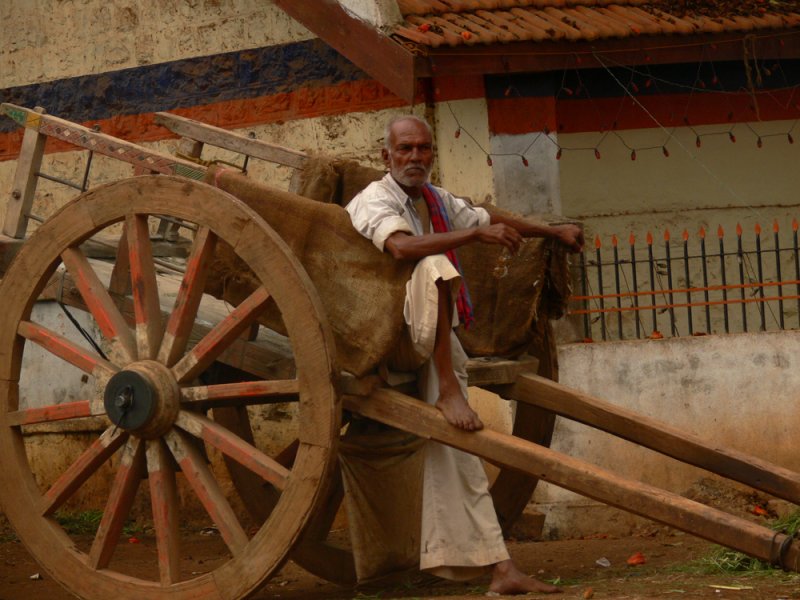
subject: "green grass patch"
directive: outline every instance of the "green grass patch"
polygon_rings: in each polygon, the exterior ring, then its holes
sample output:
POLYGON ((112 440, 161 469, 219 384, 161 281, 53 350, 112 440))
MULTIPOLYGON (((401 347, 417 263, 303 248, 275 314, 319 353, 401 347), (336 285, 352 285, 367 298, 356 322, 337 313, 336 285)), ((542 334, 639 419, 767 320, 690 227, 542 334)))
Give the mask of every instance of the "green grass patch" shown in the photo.
MULTIPOLYGON (((103 513, 101 510, 88 510, 79 512, 67 513, 58 512, 55 516, 56 520, 66 532, 71 535, 95 535, 102 519, 103 513)), ((143 532, 143 528, 130 520, 123 528, 122 533, 125 535, 131 535, 143 532)))
MULTIPOLYGON (((709 555, 698 560, 696 565, 699 573, 731 573, 752 574, 774 572, 782 572, 780 568, 737 551, 722 547, 715 547, 709 555)), ((793 535, 800 529, 800 510, 797 510, 787 516, 773 521, 769 524, 770 528, 777 532, 793 535)), ((795 574, 789 576, 800 579, 800 575, 795 574)))

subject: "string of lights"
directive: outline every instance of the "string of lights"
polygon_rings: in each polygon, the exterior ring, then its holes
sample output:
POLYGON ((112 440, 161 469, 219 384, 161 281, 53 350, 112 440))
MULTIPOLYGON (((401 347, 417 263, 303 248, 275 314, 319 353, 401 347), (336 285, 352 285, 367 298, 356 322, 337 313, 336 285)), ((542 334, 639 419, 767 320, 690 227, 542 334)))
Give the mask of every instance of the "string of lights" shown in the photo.
MULTIPOLYGON (((496 158, 513 157, 522 162, 525 167, 529 166, 528 152, 541 138, 551 144, 558 161, 567 153, 593 153, 598 161, 603 157, 603 145, 615 140, 629 152, 630 159, 634 161, 643 153, 658 152, 666 158, 670 157, 669 145, 671 141, 686 149, 675 136, 677 127, 666 128, 638 99, 639 95, 658 95, 662 100, 674 96, 664 90, 679 90, 685 93, 686 101, 680 110, 671 110, 671 116, 682 114, 681 122, 693 135, 695 148, 702 148, 704 139, 726 135, 731 143, 737 143, 738 129, 743 129, 751 136, 757 148, 763 148, 766 140, 773 138, 784 138, 788 144, 794 144, 794 134, 800 118, 791 122, 787 130, 776 132, 761 132, 748 121, 734 122, 734 107, 730 102, 745 94, 751 97, 750 109, 759 117, 758 103, 762 101, 775 102, 783 111, 792 107, 800 111, 800 84, 791 85, 780 61, 770 60, 767 65, 754 60, 752 69, 756 72, 756 80, 761 82, 762 75, 781 78, 783 85, 767 89, 758 89, 751 86, 739 86, 734 90, 726 88, 714 61, 700 61, 692 84, 671 80, 653 73, 650 65, 632 66, 617 62, 607 56, 593 56, 623 91, 616 113, 608 128, 597 131, 597 141, 591 145, 577 146, 565 145, 554 136, 546 125, 531 125, 531 132, 537 132, 527 147, 521 152, 507 153, 492 152, 483 147, 458 118, 448 102, 448 108, 456 124, 455 137, 466 135, 486 157, 487 165, 492 166, 496 158), (633 144, 622 130, 618 129, 618 122, 624 108, 626 99, 630 100, 648 115, 663 134, 658 142, 641 145, 633 144), (713 94, 727 99, 729 108, 726 119, 730 124, 722 128, 702 131, 689 120, 693 97, 700 94, 713 94), (628 74, 625 82, 612 72, 613 68, 628 74), (708 82, 702 77, 703 69, 712 75, 708 82), (776 94, 787 92, 789 97, 779 98, 776 94)), ((589 101, 600 122, 604 116, 581 75, 579 69, 572 71, 564 70, 555 98, 559 100, 581 97, 589 101), (572 86, 567 82, 568 75, 578 83, 572 86)), ((503 91, 506 97, 522 95, 512 83, 503 91)), ((750 81, 752 73, 746 78, 750 81)))

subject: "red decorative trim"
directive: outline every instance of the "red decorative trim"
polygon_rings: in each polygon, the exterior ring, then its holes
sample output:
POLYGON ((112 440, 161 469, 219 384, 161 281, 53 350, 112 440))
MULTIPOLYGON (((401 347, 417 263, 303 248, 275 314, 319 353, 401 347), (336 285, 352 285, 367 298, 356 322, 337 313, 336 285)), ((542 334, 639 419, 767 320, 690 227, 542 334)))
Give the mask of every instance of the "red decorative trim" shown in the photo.
POLYGON ((746 92, 731 94, 720 93, 645 95, 630 97, 579 99, 557 99, 542 97, 488 99, 489 127, 492 134, 521 134, 541 131, 547 126, 552 132, 575 133, 596 131, 656 128, 660 125, 667 127, 800 119, 800 90, 794 89, 752 95, 746 92))
MULTIPOLYGON (((329 115, 371 111, 406 106, 406 102, 393 94, 381 84, 373 80, 359 80, 339 84, 334 86, 301 88, 294 92, 251 99, 239 99, 185 109, 174 109, 174 113, 215 126, 230 129, 252 127, 264 124, 329 115)), ((81 124, 90 127, 96 124, 100 126, 102 132, 132 142, 152 142, 176 137, 170 131, 154 123, 153 113, 122 115, 81 124)), ((0 161, 12 160, 18 157, 24 131, 20 129, 0 135, 0 161)), ((74 150, 74 146, 66 142, 50 139, 46 146, 46 153, 74 150)))
POLYGON ((440 102, 468 99, 482 98, 486 96, 486 92, 484 82, 484 78, 481 74, 472 76, 450 77, 451 76, 437 77, 432 79, 435 101, 440 102))
POLYGON ((487 99, 489 128, 492 134, 518 134, 544 130, 555 131, 557 124, 557 100, 552 96, 540 96, 536 97, 494 98, 487 99))

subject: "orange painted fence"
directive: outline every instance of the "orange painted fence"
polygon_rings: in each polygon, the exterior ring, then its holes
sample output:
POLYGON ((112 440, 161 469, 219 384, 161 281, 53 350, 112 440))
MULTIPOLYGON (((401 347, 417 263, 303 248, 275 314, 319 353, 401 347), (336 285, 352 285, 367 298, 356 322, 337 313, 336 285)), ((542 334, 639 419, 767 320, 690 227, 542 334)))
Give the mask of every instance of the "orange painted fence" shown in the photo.
POLYGON ((736 225, 735 240, 729 240, 726 250, 726 233, 720 225, 715 241, 708 239, 702 226, 694 238, 684 229, 681 241, 672 240, 668 229, 663 233, 663 243, 655 243, 653 233, 647 232, 643 249, 632 233, 626 245, 621 245, 618 236, 613 235, 605 245, 599 236, 595 236, 594 247, 586 250, 575 267, 576 293, 572 298, 569 313, 582 320, 584 340, 589 341, 652 338, 737 332, 800 329, 800 258, 798 248, 798 219, 793 218, 790 227, 782 231, 777 220, 773 223, 772 235, 763 235, 760 225, 756 224, 752 236, 745 236, 742 226, 736 225))

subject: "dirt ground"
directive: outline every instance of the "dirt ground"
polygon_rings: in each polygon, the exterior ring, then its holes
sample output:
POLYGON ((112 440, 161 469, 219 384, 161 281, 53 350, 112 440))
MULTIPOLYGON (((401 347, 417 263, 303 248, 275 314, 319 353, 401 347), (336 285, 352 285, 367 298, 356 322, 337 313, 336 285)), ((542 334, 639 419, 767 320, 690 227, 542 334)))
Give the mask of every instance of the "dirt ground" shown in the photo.
MULTIPOLYGON (((564 592, 554 597, 568 599, 639 599, 800 600, 800 574, 750 566, 754 561, 683 532, 649 523, 632 535, 621 537, 600 534, 577 539, 553 541, 509 540, 508 545, 512 556, 524 572, 560 586, 564 592), (640 557, 639 564, 627 564, 635 556, 640 557), (734 564, 749 570, 730 570, 734 564)), ((452 583, 415 572, 408 572, 367 585, 343 587, 324 581, 289 561, 253 598, 257 600, 374 600, 435 598, 439 600, 470 599, 487 595, 489 576, 467 583, 452 583)), ((16 537, 4 518, 0 517, 0 600, 66 600, 74 597, 43 572, 16 537)), ((762 525, 784 518, 797 519, 797 506, 770 498, 762 494, 713 479, 701 479, 684 495, 762 525)), ((213 570, 228 557, 225 545, 214 528, 200 528, 182 530, 182 577, 187 578, 213 570)), ((157 582, 156 550, 153 536, 137 532, 117 548, 110 568, 157 582)), ((72 537, 78 547, 86 551, 91 543, 91 535, 72 537)), ((341 543, 346 537, 346 529, 332 532, 341 543)))
MULTIPOLYGON (((523 570, 545 580, 556 582, 564 590, 559 598, 634 599, 664 598, 675 599, 727 599, 756 600, 800 599, 800 574, 788 574, 778 570, 732 573, 716 570, 705 560, 713 551, 712 545, 692 536, 655 527, 636 536, 621 538, 602 537, 548 542, 509 542, 510 551, 523 570), (630 567, 626 561, 639 551, 647 562, 630 567), (604 558, 611 566, 602 566, 604 558)), ((307 573, 293 563, 288 563, 254 598, 258 599, 313 600, 416 598, 459 599, 486 596, 488 579, 484 578, 465 584, 453 584, 414 573, 408 573, 378 584, 343 589, 307 573)), ((0 600, 66 600, 74 597, 42 572, 21 543, 7 534, 0 546, 0 600)), ((190 537, 184 569, 197 573, 212 568, 221 551, 221 542, 217 537, 198 534, 190 537)), ((153 540, 143 535, 139 543, 121 545, 116 557, 132 564, 151 565, 155 549, 153 540)))

